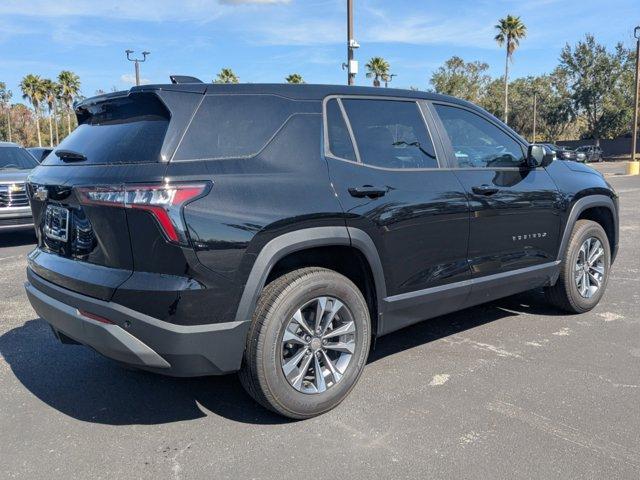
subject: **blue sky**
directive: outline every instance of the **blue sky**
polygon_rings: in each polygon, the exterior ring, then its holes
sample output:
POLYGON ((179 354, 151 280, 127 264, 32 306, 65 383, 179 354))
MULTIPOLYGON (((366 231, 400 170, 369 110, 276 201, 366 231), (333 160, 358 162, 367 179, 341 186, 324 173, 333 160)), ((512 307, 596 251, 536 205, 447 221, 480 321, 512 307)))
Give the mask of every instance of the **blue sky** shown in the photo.
MULTIPOLYGON (((195 75, 209 82, 222 67, 232 67, 244 82, 280 82, 289 73, 300 72, 308 83, 345 83, 345 73, 340 69, 345 56, 346 0, 99 0, 32 0, 28 1, 2 0, 0 4, 0 81, 5 81, 14 92, 14 102, 20 98, 18 83, 27 72, 54 78, 61 69, 71 69, 81 76, 83 95, 90 96, 98 89, 129 88, 133 81, 133 65, 125 60, 124 49, 152 51, 148 61, 142 65, 142 77, 146 82, 165 83, 171 73, 195 75)), ((546 73, 556 65, 560 50, 566 42, 574 43, 589 31, 601 42, 613 46, 618 40, 632 46, 634 26, 640 24, 640 0, 537 0, 533 1, 409 0, 355 0, 355 35, 361 46, 355 56, 362 64, 357 84, 370 84, 361 69, 371 56, 383 56, 390 61, 396 87, 428 88, 428 80, 433 70, 453 55, 489 63, 493 75, 501 75, 505 53, 493 42, 495 20, 509 13, 521 16, 530 31, 513 60, 513 76, 546 73)))

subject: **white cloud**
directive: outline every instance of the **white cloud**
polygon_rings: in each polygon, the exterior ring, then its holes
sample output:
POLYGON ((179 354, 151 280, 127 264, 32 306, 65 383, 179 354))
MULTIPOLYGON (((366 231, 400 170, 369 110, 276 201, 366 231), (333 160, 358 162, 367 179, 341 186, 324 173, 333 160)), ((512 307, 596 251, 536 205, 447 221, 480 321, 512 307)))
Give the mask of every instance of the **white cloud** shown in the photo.
MULTIPOLYGON (((135 85, 135 75, 133 74, 122 74, 120 77, 121 82, 131 85, 135 85)), ((143 85, 151 83, 150 79, 145 78, 141 78, 139 83, 143 85)))
POLYGON ((0 5, 0 15, 15 15, 46 18, 81 17, 106 18, 117 20, 160 21, 210 21, 235 10, 234 5, 246 4, 265 5, 286 4, 292 0, 182 0, 178 2, 170 0, 137 0, 133 2, 124 2, 120 0, 103 0, 96 2, 73 0, 32 0, 27 6, 23 0, 1 0, 0 5))
POLYGON ((291 0, 219 0, 219 3, 224 4, 234 5, 253 4, 286 4, 291 3, 291 0))

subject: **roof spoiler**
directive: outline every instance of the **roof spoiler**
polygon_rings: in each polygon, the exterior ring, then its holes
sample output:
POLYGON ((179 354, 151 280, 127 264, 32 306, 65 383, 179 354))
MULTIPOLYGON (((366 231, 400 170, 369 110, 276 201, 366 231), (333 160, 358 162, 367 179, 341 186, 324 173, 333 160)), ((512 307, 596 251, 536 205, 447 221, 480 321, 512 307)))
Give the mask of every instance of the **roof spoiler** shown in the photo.
POLYGON ((199 83, 205 83, 196 77, 183 75, 170 75, 170 79, 172 84, 178 84, 199 83))

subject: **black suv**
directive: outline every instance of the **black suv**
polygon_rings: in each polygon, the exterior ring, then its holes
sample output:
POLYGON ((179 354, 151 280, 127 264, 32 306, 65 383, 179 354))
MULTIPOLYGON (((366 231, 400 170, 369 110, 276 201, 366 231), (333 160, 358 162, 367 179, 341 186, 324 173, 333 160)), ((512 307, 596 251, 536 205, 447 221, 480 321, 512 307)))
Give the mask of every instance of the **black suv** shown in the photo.
POLYGON ((38 235, 38 246, 29 256, 26 289, 30 302, 63 343, 82 343, 123 364, 175 376, 194 376, 238 372, 247 391, 261 404, 287 417, 306 418, 326 412, 345 398, 362 373, 373 339, 425 319, 542 286, 552 303, 571 313, 593 309, 603 295, 618 243, 618 204, 615 192, 599 173, 579 163, 554 161, 550 150, 528 143, 493 116, 467 102, 426 92, 324 85, 208 85, 195 83, 138 87, 85 100, 76 109, 79 126, 29 177, 28 188, 38 235))

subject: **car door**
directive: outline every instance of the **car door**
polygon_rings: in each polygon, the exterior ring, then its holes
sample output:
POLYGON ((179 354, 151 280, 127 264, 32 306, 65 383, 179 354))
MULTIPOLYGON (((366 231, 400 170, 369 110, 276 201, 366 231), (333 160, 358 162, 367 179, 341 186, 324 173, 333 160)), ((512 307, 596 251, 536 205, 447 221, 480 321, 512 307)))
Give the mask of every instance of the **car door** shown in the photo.
POLYGON ((526 145, 514 134, 481 111, 452 104, 433 102, 432 107, 454 172, 464 187, 469 199, 470 211, 470 230, 468 258, 473 280, 471 303, 478 303, 536 286, 555 271, 560 241, 560 210, 563 200, 555 184, 545 169, 528 167, 526 160, 526 145))
POLYGON ((428 114, 416 99, 344 96, 327 98, 324 103, 325 119, 325 155, 334 189, 344 210, 347 226, 365 233, 373 242, 380 257, 384 272, 387 296, 384 300, 384 314, 378 330, 385 333, 456 308, 465 300, 470 290, 466 282, 470 274, 466 259, 469 217, 465 192, 452 171, 440 168, 440 160, 444 153, 440 144, 436 149, 426 122, 428 114))

